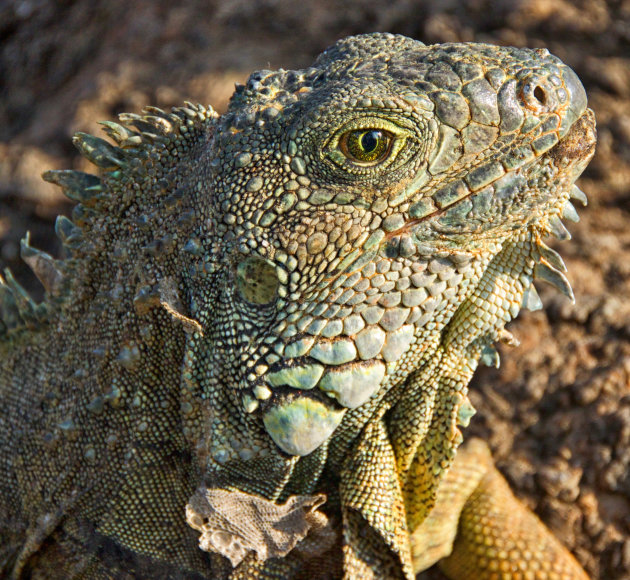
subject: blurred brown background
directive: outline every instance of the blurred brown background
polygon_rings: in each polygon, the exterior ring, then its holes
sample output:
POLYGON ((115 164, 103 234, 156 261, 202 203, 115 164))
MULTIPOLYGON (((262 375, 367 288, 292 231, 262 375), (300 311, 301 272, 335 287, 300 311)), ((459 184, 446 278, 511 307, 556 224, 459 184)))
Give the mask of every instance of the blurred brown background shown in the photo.
MULTIPOLYGON (((70 136, 77 130, 99 133, 97 121, 115 118, 121 111, 138 112, 146 104, 170 107, 188 99, 224 109, 236 81, 242 81, 253 69, 306 67, 317 53, 344 35, 376 31, 401 33, 429 43, 449 41, 473 41, 547 48, 575 68, 583 80, 598 120, 599 142, 596 157, 579 182, 590 199, 579 224, 571 224, 573 242, 553 245, 564 255, 577 300, 574 306, 552 289, 539 286, 546 310, 522 315, 509 327, 522 343, 518 349, 503 348, 501 370, 480 369, 472 387, 472 400, 479 411, 467 433, 482 435, 491 443, 495 458, 515 490, 576 554, 594 578, 612 580, 630 579, 630 0, 416 0, 232 0, 169 2, 162 0, 84 0, 78 1, 0 0, 0 267, 8 266, 37 298, 42 290, 18 259, 20 238, 30 229, 33 244, 55 254, 60 250, 53 234, 53 218, 72 209, 57 189, 39 179, 40 172, 53 168, 87 168, 71 146, 70 136)), ((422 577, 443 578, 436 570, 422 577)))

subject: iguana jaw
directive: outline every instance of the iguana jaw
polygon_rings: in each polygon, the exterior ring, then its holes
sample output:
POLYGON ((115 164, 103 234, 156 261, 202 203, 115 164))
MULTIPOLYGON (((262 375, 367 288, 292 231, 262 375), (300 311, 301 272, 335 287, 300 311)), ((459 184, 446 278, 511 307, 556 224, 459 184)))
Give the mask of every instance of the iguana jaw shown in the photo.
POLYGON ((594 154, 596 142, 596 133, 594 112, 590 109, 586 109, 582 115, 575 121, 562 139, 545 154, 558 162, 564 165, 571 163, 577 164, 575 175, 575 179, 579 176, 590 161, 594 154))

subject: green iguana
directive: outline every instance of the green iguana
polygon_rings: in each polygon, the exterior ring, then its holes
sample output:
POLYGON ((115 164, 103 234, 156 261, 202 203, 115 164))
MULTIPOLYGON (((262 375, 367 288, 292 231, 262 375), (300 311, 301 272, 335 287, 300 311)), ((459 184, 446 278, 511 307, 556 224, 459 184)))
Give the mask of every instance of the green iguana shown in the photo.
POLYGON ((541 241, 548 234, 569 238, 560 218, 578 219, 570 198, 587 201, 574 183, 595 151, 595 123, 578 76, 547 51, 468 44, 426 45, 398 35, 371 34, 338 41, 305 70, 258 71, 236 90, 224 116, 192 103, 168 113, 155 108, 102 125, 115 144, 77 133, 74 145, 99 168, 98 176, 74 171, 50 171, 43 175, 79 204, 55 225, 67 256, 57 260, 22 241, 22 255, 46 288, 46 301, 36 305, 7 271, 0 287, 0 538, 0 569, 7 578, 410 578, 442 558, 443 571, 454 579, 587 579, 577 562, 510 493, 481 441, 473 441, 454 458, 472 410, 466 388, 479 361, 498 364, 494 341, 512 339, 504 327, 523 308, 542 306, 531 281, 542 278, 573 298, 561 257, 541 241))

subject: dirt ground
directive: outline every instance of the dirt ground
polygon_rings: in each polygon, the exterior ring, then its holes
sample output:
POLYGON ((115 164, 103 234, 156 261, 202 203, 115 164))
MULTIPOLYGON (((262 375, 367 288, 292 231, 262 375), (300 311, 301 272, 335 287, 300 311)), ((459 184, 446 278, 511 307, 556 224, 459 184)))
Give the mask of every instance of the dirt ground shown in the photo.
MULTIPOLYGON (((488 439, 497 462, 517 493, 573 551, 594 579, 618 580, 630 578, 630 0, 433 0, 313 0, 242 0, 171 2, 160 0, 55 0, 5 0, 0 2, 0 267, 8 266, 36 297, 42 290, 18 259, 20 237, 30 229, 33 244, 53 253, 60 251, 52 230, 55 216, 71 209, 58 190, 40 180, 40 172, 52 168, 87 168, 71 146, 70 137, 77 130, 99 133, 97 120, 112 119, 122 111, 137 112, 146 104, 170 107, 188 99, 224 109, 235 81, 242 81, 254 68, 301 68, 333 41, 348 34, 381 31, 401 33, 428 42, 477 41, 546 48, 574 67, 583 80, 598 121, 599 143, 596 156, 579 183, 590 199, 579 223, 571 226, 573 241, 553 245, 565 256, 576 297, 575 306, 552 289, 539 286, 546 309, 535 313, 524 312, 509 328, 522 341, 519 348, 503 348, 501 369, 482 369, 475 378, 471 397, 478 411, 468 432, 488 439)), ((436 569, 421 577, 444 578, 436 569)))

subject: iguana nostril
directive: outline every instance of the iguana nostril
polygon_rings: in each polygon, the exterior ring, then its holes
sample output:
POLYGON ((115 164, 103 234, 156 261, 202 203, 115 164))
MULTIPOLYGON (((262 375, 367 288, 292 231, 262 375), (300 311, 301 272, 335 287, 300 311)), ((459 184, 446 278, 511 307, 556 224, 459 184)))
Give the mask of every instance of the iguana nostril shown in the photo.
POLYGON ((534 89, 533 94, 534 98, 538 101, 544 106, 546 103, 547 98, 545 90, 540 86, 536 86, 534 89))
POLYGON ((519 93, 521 100, 526 107, 536 112, 551 112, 555 110, 559 104, 555 89, 546 78, 530 77, 523 82, 519 93))

